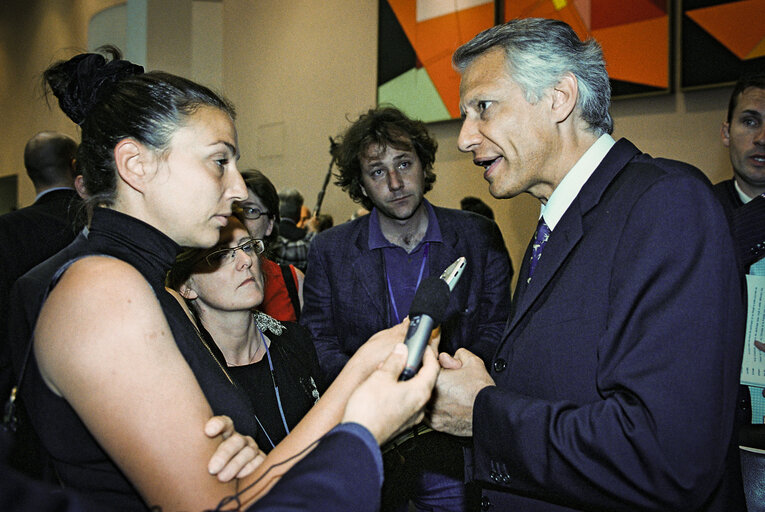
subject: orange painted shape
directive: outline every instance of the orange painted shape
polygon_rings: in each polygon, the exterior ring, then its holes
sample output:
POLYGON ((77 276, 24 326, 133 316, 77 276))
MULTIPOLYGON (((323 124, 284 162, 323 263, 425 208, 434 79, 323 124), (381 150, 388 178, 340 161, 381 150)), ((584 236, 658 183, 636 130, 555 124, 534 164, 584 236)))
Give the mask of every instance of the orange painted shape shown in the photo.
POLYGON ((418 62, 424 66, 430 78, 452 117, 459 117, 459 75, 451 67, 451 56, 458 46, 468 41, 477 34, 493 25, 494 17, 493 4, 485 4, 416 23, 416 0, 387 0, 395 14, 416 54, 418 62))
POLYGON ((736 2, 694 10, 685 12, 689 17, 739 58, 744 59, 760 44, 765 34, 765 0, 744 0, 736 2))
POLYGON ((412 44, 419 57, 426 65, 429 60, 440 57, 447 52, 451 58, 451 55, 457 47, 466 42, 483 30, 493 26, 493 4, 484 4, 417 23, 416 32, 416 38, 412 44))
POLYGON ((460 117, 459 106, 459 90, 460 76, 453 68, 451 64, 451 54, 442 58, 434 61, 427 65, 426 69, 434 85, 452 118, 460 117))
POLYGON ((569 24, 582 39, 586 39, 589 34, 587 26, 587 20, 582 17, 573 2, 569 2, 566 7, 559 10, 548 0, 543 1, 535 0, 525 0, 523 1, 514 1, 505 3, 505 21, 516 18, 536 17, 561 20, 569 24))
POLYGON ((655 0, 591 0, 591 29, 594 30, 642 21, 666 15, 666 8, 660 8, 655 0))
POLYGON ((668 44, 669 36, 668 17, 664 16, 659 18, 593 31, 593 35, 601 44, 610 78, 640 84, 663 88, 669 87, 668 44))
POLYGON ((753 59, 765 56, 765 39, 763 39, 746 57, 748 59, 753 59))

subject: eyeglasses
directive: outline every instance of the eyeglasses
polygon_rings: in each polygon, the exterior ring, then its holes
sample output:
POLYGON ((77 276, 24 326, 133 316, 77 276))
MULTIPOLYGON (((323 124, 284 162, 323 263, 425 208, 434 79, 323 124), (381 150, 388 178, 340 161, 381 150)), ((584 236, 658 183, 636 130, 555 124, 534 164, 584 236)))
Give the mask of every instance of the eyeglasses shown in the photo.
POLYGON ((236 247, 217 250, 205 256, 204 260, 209 266, 215 268, 230 264, 234 262, 236 258, 236 250, 242 250, 246 255, 251 256, 258 255, 264 252, 265 246, 263 239, 249 239, 236 247))
POLYGON ((263 211, 257 208, 248 206, 234 205, 234 211, 242 216, 247 219, 254 220, 259 218, 262 216, 270 216, 269 212, 263 211))

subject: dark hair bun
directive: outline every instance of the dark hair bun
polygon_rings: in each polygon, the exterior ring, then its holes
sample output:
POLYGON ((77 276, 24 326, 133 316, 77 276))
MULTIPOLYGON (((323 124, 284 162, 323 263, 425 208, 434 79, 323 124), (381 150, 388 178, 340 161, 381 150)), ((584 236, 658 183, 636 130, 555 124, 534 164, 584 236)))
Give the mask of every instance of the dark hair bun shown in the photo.
POLYGON ((63 112, 78 125, 82 124, 92 109, 104 95, 111 85, 127 77, 143 73, 143 67, 121 59, 119 50, 114 47, 107 47, 100 49, 112 56, 111 60, 107 60, 101 53, 88 53, 78 55, 69 60, 55 64, 44 73, 44 79, 56 97, 63 112))

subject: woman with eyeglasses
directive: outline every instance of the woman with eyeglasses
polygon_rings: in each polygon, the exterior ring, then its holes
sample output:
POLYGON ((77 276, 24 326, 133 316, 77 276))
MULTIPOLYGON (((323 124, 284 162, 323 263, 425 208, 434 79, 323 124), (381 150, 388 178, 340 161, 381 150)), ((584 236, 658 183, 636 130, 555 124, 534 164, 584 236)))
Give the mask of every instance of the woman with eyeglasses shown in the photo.
POLYGON ((271 248, 278 238, 277 227, 279 223, 279 199, 276 189, 268 177, 258 170, 249 169, 241 172, 247 188, 248 197, 234 205, 235 211, 252 237, 264 240, 266 248, 264 255, 260 257, 262 271, 265 280, 264 299, 257 309, 279 320, 293 322, 298 322, 303 303, 302 292, 304 273, 292 265, 284 265, 276 263, 270 258, 271 248))
POLYGON ((319 364, 310 335, 302 326, 292 322, 281 322, 262 312, 253 309, 259 306, 264 296, 264 276, 260 269, 266 245, 262 239, 252 238, 238 217, 231 217, 228 224, 222 231, 219 243, 209 250, 195 249, 185 251, 179 255, 168 276, 168 285, 179 292, 191 307, 195 316, 220 350, 225 360, 229 373, 248 395, 253 404, 259 429, 255 437, 258 446, 267 453, 287 435, 320 397, 321 386, 319 364))

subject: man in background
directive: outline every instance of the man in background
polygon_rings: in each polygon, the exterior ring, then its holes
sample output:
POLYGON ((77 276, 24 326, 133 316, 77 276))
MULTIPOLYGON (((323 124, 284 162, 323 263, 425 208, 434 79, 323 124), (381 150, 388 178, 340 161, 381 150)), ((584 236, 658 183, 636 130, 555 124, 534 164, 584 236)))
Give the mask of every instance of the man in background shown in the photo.
POLYGON ((6 331, 9 293, 15 280, 27 271, 68 245, 75 237, 79 229, 75 224, 81 203, 74 187, 77 143, 65 134, 49 131, 43 131, 33 136, 27 143, 24 150, 24 165, 37 193, 33 205, 0 216, 0 343, 0 395, 3 401, 7 398, 11 385, 11 373, 7 350, 6 331))
POLYGON ((291 264, 302 271, 306 271, 308 253, 312 236, 306 228, 298 227, 301 217, 304 199, 301 193, 297 189, 291 188, 279 192, 279 212, 281 219, 279 223, 278 238, 272 250, 276 262, 285 265, 291 264))
MULTIPOLYGON (((489 361, 508 315, 512 269, 505 244, 496 224, 478 215, 431 205, 424 197, 437 178, 432 169, 438 145, 422 122, 411 119, 395 108, 380 108, 368 111, 348 128, 333 151, 338 170, 336 182, 371 213, 316 235, 312 242, 304 287, 304 307, 300 322, 312 332, 319 360, 328 382, 334 379, 354 352, 374 333, 405 320, 420 282, 429 276, 438 276, 461 255, 468 259, 464 273, 451 294, 442 324, 440 350, 452 353, 460 347, 467 347, 489 361)), ((419 429, 384 449, 385 471, 382 511, 407 511, 407 500, 412 499, 419 510, 462 511, 465 507, 461 446, 454 437, 419 429)))
POLYGON ((741 359, 741 345, 730 341, 744 335, 744 306, 728 222, 706 176, 685 163, 649 157, 624 138, 615 142, 610 112, 610 87, 602 52, 596 40, 581 41, 572 28, 558 20, 525 18, 487 29, 454 53, 453 63, 461 75, 460 100, 463 122, 457 142, 461 151, 471 153, 495 198, 509 198, 528 192, 542 203, 538 226, 522 263, 510 318, 487 371, 482 360, 461 348, 454 357, 441 353, 442 368, 428 420, 436 430, 474 438, 466 462, 467 473, 482 486, 481 510, 511 511, 636 510, 728 511, 745 509, 733 422, 741 359))
MULTIPOLYGON (((0 401, 5 405, 15 381, 13 375, 9 342, 7 335, 9 299, 13 283, 29 270, 58 252, 73 241, 82 226, 79 222, 81 202, 75 188, 75 157, 78 144, 73 139, 61 133, 50 131, 43 131, 33 136, 27 143, 24 150, 24 165, 37 194, 33 204, 0 217, 0 401)), ((11 456, 11 465, 35 478, 43 478, 45 469, 38 443, 30 430, 23 428, 19 431, 11 456)))
MULTIPOLYGON (((734 177, 715 185, 715 192, 722 203, 730 222, 742 275, 765 276, 765 178, 765 70, 761 69, 743 75, 734 87, 729 102, 726 121, 722 123, 721 134, 723 145, 728 148, 734 177)), ((740 423, 739 442, 741 446, 741 463, 748 510, 754 512, 765 510, 765 426, 763 422, 765 415, 765 388, 742 386, 738 410, 740 423)), ((764 357, 765 345, 756 344, 743 349, 756 359, 764 357)), ((755 304, 750 304, 750 311, 754 316, 762 318, 765 314, 765 308, 752 309, 755 304)), ((758 287, 753 280, 749 292, 755 291, 758 287)), ((743 343, 742 339, 733 339, 732 343, 743 343)))

